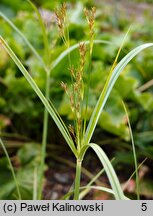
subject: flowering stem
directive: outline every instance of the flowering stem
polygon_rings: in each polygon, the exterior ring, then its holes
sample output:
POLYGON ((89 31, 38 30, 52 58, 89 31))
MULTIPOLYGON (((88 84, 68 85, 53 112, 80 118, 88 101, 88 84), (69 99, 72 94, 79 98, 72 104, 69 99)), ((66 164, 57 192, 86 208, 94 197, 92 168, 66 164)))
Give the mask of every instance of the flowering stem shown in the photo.
POLYGON ((77 159, 76 168, 75 184, 74 195, 74 200, 78 200, 79 198, 79 192, 80 186, 81 172, 82 161, 79 159, 77 159))
MULTIPOLYGON (((38 198, 40 201, 42 197, 43 183, 43 176, 45 164, 46 150, 47 141, 48 125, 48 112, 45 108, 44 111, 43 129, 42 144, 41 156, 40 171, 39 183, 38 186, 39 184, 38 193, 38 198)), ((46 73, 46 84, 45 95, 46 99, 49 99, 49 95, 50 81, 50 73, 46 73)))

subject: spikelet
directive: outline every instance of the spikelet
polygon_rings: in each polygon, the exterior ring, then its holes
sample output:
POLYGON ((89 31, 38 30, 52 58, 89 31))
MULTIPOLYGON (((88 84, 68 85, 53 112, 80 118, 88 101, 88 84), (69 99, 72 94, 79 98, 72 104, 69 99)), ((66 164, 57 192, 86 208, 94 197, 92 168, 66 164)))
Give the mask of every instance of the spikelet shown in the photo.
POLYGON ((84 13, 86 17, 89 27, 90 31, 90 37, 93 38, 94 36, 94 23, 95 19, 96 7, 92 7, 91 10, 86 9, 85 7, 84 12, 84 13))
MULTIPOLYGON (((71 110, 74 116, 75 120, 75 133, 74 132, 74 128, 71 126, 69 126, 69 130, 71 134, 75 135, 76 143, 78 143, 78 145, 81 145, 82 128, 83 122, 82 114, 83 112, 82 107, 83 109, 84 89, 84 84, 83 77, 85 62, 87 50, 86 45, 85 43, 80 43, 79 46, 79 56, 80 54, 79 61, 79 66, 75 68, 72 64, 69 69, 72 79, 72 83, 70 87, 65 83, 63 82, 61 82, 61 86, 64 90, 68 97, 70 102, 71 110)), ((58 26, 60 30, 60 34, 64 37, 64 29, 63 31, 64 26, 64 22, 62 19, 65 15, 65 7, 62 8, 64 9, 60 8, 60 11, 57 11, 56 13, 58 24, 58 26)), ((94 21, 91 19, 94 19, 94 8, 93 10, 90 19, 90 23, 91 32, 93 31, 93 27, 94 21)))
POLYGON ((61 82, 61 86, 63 90, 64 90, 68 97, 70 102, 72 112, 74 115, 75 109, 75 105, 73 92, 69 90, 67 84, 63 82, 61 82))
POLYGON ((68 95, 68 88, 66 83, 62 82, 61 83, 61 87, 63 88, 67 95, 68 95))
POLYGON ((73 65, 68 69, 70 72, 72 77, 75 79, 75 69, 73 65))
POLYGON ((85 62, 86 50, 87 52, 85 43, 80 43, 79 46, 80 60, 80 70, 82 74, 85 62))
POLYGON ((58 9, 56 9, 55 13, 58 27, 61 38, 64 39, 65 37, 65 28, 66 14, 66 3, 63 3, 61 7, 58 9))
POLYGON ((89 10, 85 8, 84 9, 84 13, 86 17, 89 27, 90 35, 90 55, 91 55, 93 47, 94 33, 94 27, 95 19, 96 7, 92 7, 91 10, 89 10))
POLYGON ((68 126, 68 128, 73 137, 75 137, 75 133, 74 128, 71 124, 68 126))

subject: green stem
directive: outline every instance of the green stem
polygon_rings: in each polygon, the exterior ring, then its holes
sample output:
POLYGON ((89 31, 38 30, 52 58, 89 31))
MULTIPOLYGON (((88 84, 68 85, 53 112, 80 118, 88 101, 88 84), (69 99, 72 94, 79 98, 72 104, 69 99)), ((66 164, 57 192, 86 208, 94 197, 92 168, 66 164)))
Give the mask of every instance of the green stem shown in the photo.
POLYGON ((92 53, 93 45, 93 41, 90 41, 89 46, 90 46, 89 53, 89 59, 88 72, 89 70, 88 74, 87 87, 85 92, 86 92, 85 108, 85 115, 84 119, 83 132, 83 138, 86 130, 87 117, 88 113, 88 108, 89 96, 90 82, 91 76, 92 60, 92 53))
MULTIPOLYGON (((45 97, 48 101, 49 100, 50 76, 51 70, 49 70, 50 60, 50 53, 49 46, 48 35, 43 21, 40 13, 36 6, 29 0, 28 0, 32 7, 35 11, 37 15, 38 19, 42 32, 44 47, 44 53, 45 57, 44 61, 46 65, 45 69, 46 75, 45 92, 45 97)), ((43 183, 44 169, 45 165, 46 149, 47 142, 48 126, 48 117, 49 115, 47 110, 45 107, 44 112, 43 128, 42 143, 41 158, 40 169, 39 178, 38 199, 41 199, 42 197, 43 183)))
POLYGON ((74 200, 78 200, 79 199, 79 195, 80 185, 81 171, 82 161, 79 159, 77 159, 76 170, 75 185, 74 196, 74 200))
MULTIPOLYGON (((48 129, 48 114, 49 116, 47 109, 44 109, 44 113, 43 128, 42 145, 41 155, 40 172, 39 182, 38 186, 39 184, 38 193, 38 198, 40 201, 42 197, 43 183, 43 176, 45 164, 46 150, 48 129)), ((46 73, 46 81, 45 98, 48 99, 49 99, 49 95, 50 81, 50 73, 46 73)))
POLYGON ((38 174, 37 171, 38 171, 37 166, 34 168, 33 181, 33 200, 36 200, 37 198, 37 189, 38 187, 37 182, 38 184, 37 179, 38 174))

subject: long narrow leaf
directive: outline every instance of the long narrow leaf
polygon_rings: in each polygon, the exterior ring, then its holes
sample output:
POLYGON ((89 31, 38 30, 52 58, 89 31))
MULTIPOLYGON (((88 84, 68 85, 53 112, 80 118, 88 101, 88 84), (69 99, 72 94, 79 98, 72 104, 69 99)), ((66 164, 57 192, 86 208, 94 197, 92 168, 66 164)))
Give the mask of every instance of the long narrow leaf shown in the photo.
POLYGON ((64 127, 60 120, 53 109, 50 105, 47 99, 46 99, 41 91, 31 76, 20 61, 12 50, 2 37, 0 35, 0 43, 4 48, 10 56, 20 70, 27 80, 31 86, 42 102, 49 113, 53 119, 55 123, 59 129, 66 141, 69 146, 74 154, 76 155, 76 149, 74 143, 72 139, 67 132, 66 132, 64 127))
MULTIPOLYGON (((96 174, 92 180, 87 184, 87 187, 93 186, 91 185, 103 174, 105 170, 103 169, 99 171, 98 174, 96 174)), ((79 200, 82 199, 84 198, 82 197, 84 197, 89 193, 90 189, 91 188, 87 188, 83 190, 79 195, 79 200)))
POLYGON ((136 173, 145 162, 146 162, 147 158, 145 158, 138 166, 137 170, 134 171, 131 175, 126 182, 123 187, 123 192, 129 184, 130 181, 136 173))
MULTIPOLYGON (((111 189, 106 187, 98 186, 84 186, 80 187, 80 190, 89 190, 90 192, 91 189, 98 190, 108 193, 113 194, 114 196, 114 191, 111 189)), ((72 190, 70 191, 61 198, 61 200, 67 200, 72 194, 73 196, 74 191, 75 190, 72 190)), ((124 195, 124 200, 129 200, 129 198, 125 196, 124 195)))
MULTIPOLYGON (((57 58, 52 64, 51 68, 53 69, 58 65, 61 60, 65 58, 68 54, 79 47, 79 43, 76 44, 71 46, 60 54, 57 58)), ((110 45, 111 44, 112 46, 112 43, 108 41, 102 40, 94 40, 95 45, 96 44, 101 44, 99 43, 105 44, 109 44, 110 45)), ((88 44, 91 42, 88 41, 86 41, 82 43, 88 44)))
POLYGON ((140 187, 139 182, 138 167, 137 156, 135 146, 133 135, 133 134, 130 121, 128 113, 128 111, 124 102, 122 100, 122 102, 126 116, 127 122, 129 129, 129 133, 131 138, 132 148, 134 160, 135 167, 136 179, 136 184, 137 198, 139 201, 140 197, 140 187))
POLYGON ((148 44, 144 44, 137 47, 127 54, 118 64, 114 69, 110 75, 109 75, 102 92, 96 105, 89 122, 85 135, 85 142, 87 145, 90 141, 96 126, 102 111, 106 103, 112 89, 116 81, 120 74, 129 62, 138 54, 143 50, 149 47, 153 46, 153 43, 146 43, 148 44))
MULTIPOLYGON (((96 184, 97 179, 105 172, 104 168, 98 172, 94 177, 95 178, 90 179, 92 180, 85 186, 93 186, 91 185, 95 182, 96 184)), ((91 189, 86 189, 82 191, 79 195, 79 199, 82 199, 90 190, 91 189)), ((114 157, 111 161, 112 163, 114 161, 114 157)))
MULTIPOLYGON (((113 190, 109 188, 100 186, 84 186, 80 188, 83 189, 89 189, 89 192, 91 189, 98 190, 109 193, 115 195, 113 190)), ((124 195, 124 200, 129 200, 129 198, 125 196, 124 195)))
POLYGON ((90 146, 95 152, 97 155, 104 168, 107 175, 113 191, 114 193, 115 198, 118 200, 124 200, 124 196, 121 186, 117 177, 114 169, 110 161, 105 153, 97 144, 91 143, 90 146))
MULTIPOLYGON (((84 186, 79 188, 81 189, 79 190, 89 189, 87 190, 95 189, 100 190, 104 192, 111 193, 109 194, 114 194, 113 190, 110 189, 105 187, 97 186, 84 186)), ((62 200, 67 200, 72 194, 73 196, 74 190, 72 190, 70 191, 64 195, 61 199, 62 200)))

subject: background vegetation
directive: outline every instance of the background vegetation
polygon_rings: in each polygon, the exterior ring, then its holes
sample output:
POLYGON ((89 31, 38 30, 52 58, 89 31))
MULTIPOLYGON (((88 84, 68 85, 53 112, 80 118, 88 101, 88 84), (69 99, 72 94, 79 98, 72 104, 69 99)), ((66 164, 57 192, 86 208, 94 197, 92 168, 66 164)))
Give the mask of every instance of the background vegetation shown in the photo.
MULTIPOLYGON (((97 143, 102 146, 109 155, 110 159, 115 158, 113 164, 118 174, 123 185, 135 170, 134 165, 130 136, 125 112, 121 100, 125 101, 128 107, 138 160, 138 164, 143 163, 139 170, 140 186, 141 198, 148 199, 153 199, 153 173, 152 175, 153 148, 153 49, 148 49, 147 51, 140 54, 129 64, 120 76, 112 92, 98 123, 93 139, 97 143)), ((83 8, 95 5, 97 8, 95 26, 95 39, 107 40, 112 44, 94 45, 92 61, 92 67, 89 104, 88 117, 93 110, 109 71, 126 32, 130 25, 132 25, 124 46, 119 57, 118 61, 130 51, 137 46, 144 43, 153 41, 153 35, 152 10, 153 6, 152 1, 133 1, 126 3, 123 1, 100 1, 67 1, 69 10, 70 40, 71 45, 79 42, 88 40, 88 27, 83 12, 83 8)), ((14 167, 21 189, 23 199, 32 199, 33 194, 32 189, 35 176, 34 168, 39 165, 43 123, 43 116, 44 108, 34 92, 6 52, 0 46, 0 136, 4 141, 14 167)), ((47 153, 44 183, 44 188, 43 199, 59 199, 68 190, 74 179, 74 159, 68 150, 63 139, 53 121, 49 117, 49 122, 47 142, 47 153)), ((0 11, 4 13, 24 34, 33 45, 40 55, 44 56, 42 33, 40 26, 35 13, 27 2, 22 0, 1 0, 0 5, 0 11)), ((34 79, 42 91, 45 92, 45 73, 40 64, 31 51, 19 35, 1 17, 0 22, 0 33, 7 41, 34 79)), ((71 81, 68 70, 69 66, 67 58, 64 58, 51 73, 49 94, 52 101, 67 125, 73 121, 73 117, 71 113, 71 107, 67 97, 60 85, 61 81, 69 83, 71 81)), ((36 0, 34 2, 41 11, 42 16, 49 34, 51 62, 55 60, 57 56, 65 50, 65 46, 59 38, 54 11, 62 1, 36 0)), ((16 189, 7 162, 7 160, 1 148, 0 168, 1 172, 0 177, 0 199, 15 199, 16 189)), ((100 169, 100 165, 93 156, 91 151, 87 154, 87 159, 83 165, 86 169, 83 171, 82 180, 82 184, 88 182, 100 169)), ((133 198, 135 198, 135 180, 133 177, 126 186, 125 191, 133 198)), ((110 199, 112 198, 101 192, 90 191, 89 195, 84 198, 110 199)), ((79 58, 78 50, 74 50, 71 55, 71 60, 73 64, 77 66, 79 58)), ((108 185, 105 175, 102 175, 96 184, 108 185)))

